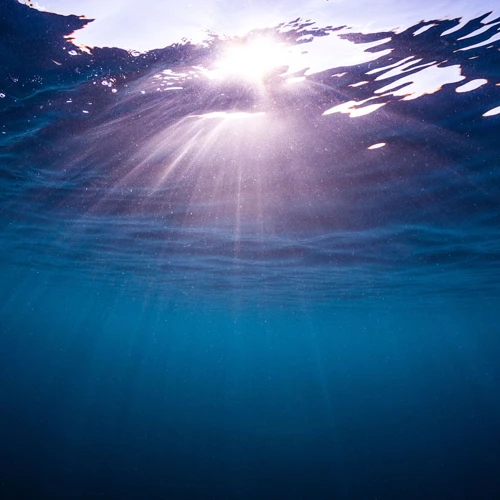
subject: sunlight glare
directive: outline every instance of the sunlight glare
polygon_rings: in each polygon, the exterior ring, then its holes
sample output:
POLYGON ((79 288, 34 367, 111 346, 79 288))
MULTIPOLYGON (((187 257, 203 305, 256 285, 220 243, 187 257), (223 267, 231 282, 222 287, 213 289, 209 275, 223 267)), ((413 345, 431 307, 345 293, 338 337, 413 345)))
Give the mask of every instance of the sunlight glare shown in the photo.
POLYGON ((261 80, 274 70, 286 64, 286 53, 282 45, 270 38, 260 38, 253 40, 233 45, 226 50, 222 55, 221 59, 216 63, 216 67, 211 75, 216 78, 242 78, 250 80, 261 80))

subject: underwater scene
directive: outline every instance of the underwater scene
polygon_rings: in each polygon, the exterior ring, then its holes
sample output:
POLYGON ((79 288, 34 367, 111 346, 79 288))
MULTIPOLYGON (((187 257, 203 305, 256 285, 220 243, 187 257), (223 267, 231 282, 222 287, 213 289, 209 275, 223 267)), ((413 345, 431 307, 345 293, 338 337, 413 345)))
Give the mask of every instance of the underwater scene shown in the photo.
POLYGON ((126 0, 39 1, 0 0, 0 499, 79 499, 500 500, 500 2, 370 2, 366 0, 251 1, 197 0, 185 3, 126 0))

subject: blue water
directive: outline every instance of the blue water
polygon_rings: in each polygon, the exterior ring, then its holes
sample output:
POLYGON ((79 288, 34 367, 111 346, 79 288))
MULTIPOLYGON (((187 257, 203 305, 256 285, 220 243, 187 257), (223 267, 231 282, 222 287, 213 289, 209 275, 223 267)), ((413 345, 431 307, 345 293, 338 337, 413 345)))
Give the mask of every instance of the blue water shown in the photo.
MULTIPOLYGON (((447 34, 460 20, 427 20, 401 32, 341 35, 357 44, 380 41, 370 52, 382 52, 373 61, 337 68, 333 52, 325 71, 286 74, 303 80, 288 84, 282 67, 268 73, 258 87, 244 79, 212 80, 205 75, 229 41, 215 36, 200 46, 184 43, 138 55, 114 48, 81 49, 63 38, 89 21, 40 12, 12 0, 2 0, 0 26, 0 498, 373 499, 500 499, 500 338, 500 149, 498 137, 500 115, 487 115, 500 104, 500 42, 493 40, 500 19, 482 16, 447 34), (436 70, 458 66, 463 79, 409 100, 394 91, 428 64, 436 70), (366 101, 357 107, 384 104, 374 112, 355 117, 345 113, 324 113, 342 103, 366 101), (479 79, 488 81, 470 92, 456 92, 461 85, 479 79), (400 73, 387 74, 403 60, 414 61, 400 73), (391 83, 393 92, 376 92, 391 83), (485 22, 490 28, 474 35, 485 22)), ((335 36, 336 27, 319 27, 297 19, 267 31, 290 46, 311 47, 318 38, 335 36)))

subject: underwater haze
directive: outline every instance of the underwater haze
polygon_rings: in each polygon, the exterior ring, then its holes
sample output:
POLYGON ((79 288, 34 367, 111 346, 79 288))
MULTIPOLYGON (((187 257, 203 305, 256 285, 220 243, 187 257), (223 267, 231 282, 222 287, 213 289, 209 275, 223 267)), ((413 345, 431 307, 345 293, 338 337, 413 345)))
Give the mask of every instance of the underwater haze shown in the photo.
POLYGON ((393 30, 357 30, 345 23, 327 24, 305 17, 293 18, 237 36, 209 31, 200 43, 184 39, 163 48, 137 51, 80 44, 76 34, 92 25, 92 19, 47 12, 29 2, 0 0, 0 499, 107 499, 494 500, 500 497, 500 8, 470 17, 414 19, 413 24, 393 30))

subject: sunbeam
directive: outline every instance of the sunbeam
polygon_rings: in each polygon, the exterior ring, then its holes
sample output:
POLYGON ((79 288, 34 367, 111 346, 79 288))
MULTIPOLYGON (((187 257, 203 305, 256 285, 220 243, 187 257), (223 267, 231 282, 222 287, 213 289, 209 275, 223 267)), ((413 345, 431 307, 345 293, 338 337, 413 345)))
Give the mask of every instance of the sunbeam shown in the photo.
POLYGON ((46 7, 86 16, 45 13, 35 0, 0 0, 0 388, 1 498, 106 499, 399 499, 499 499, 500 375, 500 16, 482 2, 331 0, 159 2, 155 0, 38 0, 46 7), (108 42, 83 48, 73 37, 106 26, 108 42), (191 39, 194 30, 203 30, 203 40, 191 39))

